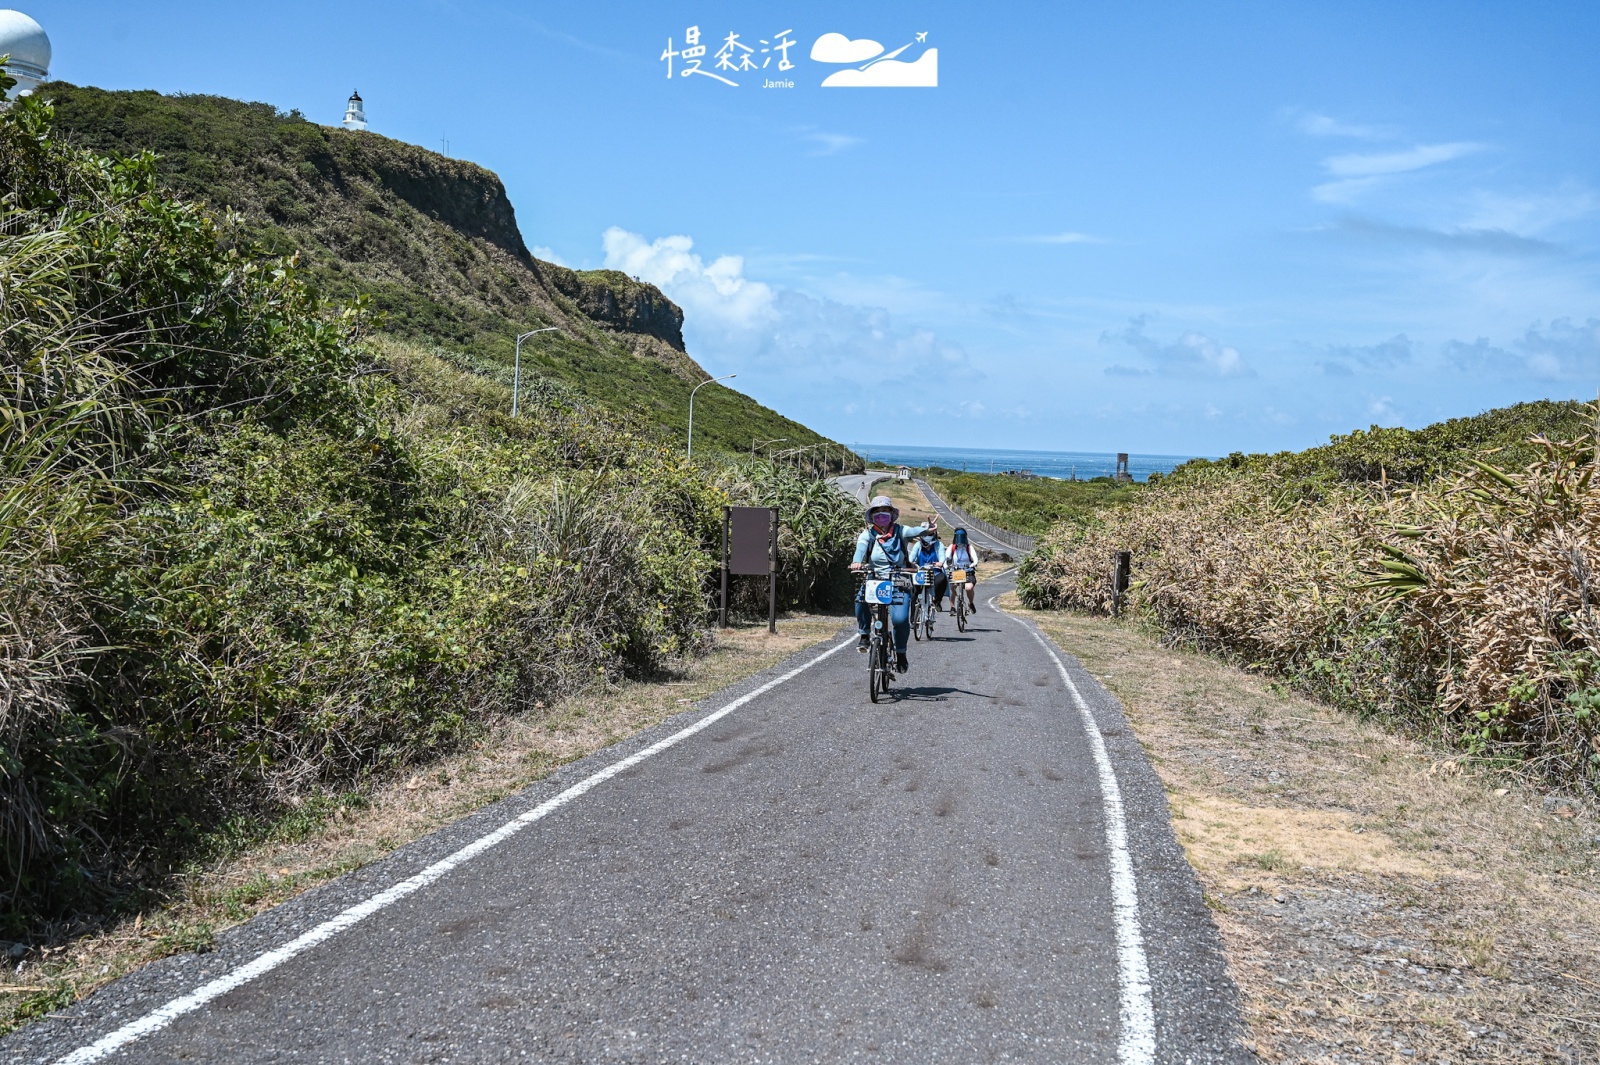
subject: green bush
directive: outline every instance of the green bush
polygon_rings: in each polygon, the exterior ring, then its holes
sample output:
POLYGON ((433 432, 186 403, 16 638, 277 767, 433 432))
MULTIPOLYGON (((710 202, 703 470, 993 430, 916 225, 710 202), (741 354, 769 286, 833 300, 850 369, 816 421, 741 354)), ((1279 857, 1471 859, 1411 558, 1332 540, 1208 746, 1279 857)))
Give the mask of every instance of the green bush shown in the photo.
POLYGON ((320 301, 293 260, 267 257, 228 222, 158 190, 151 157, 101 158, 55 139, 48 105, 28 97, 0 115, 0 359, 0 816, 0 930, 17 936, 38 916, 112 907, 128 888, 155 881, 223 824, 270 820, 290 797, 338 791, 447 749, 495 718, 585 686, 652 672, 703 647, 724 489, 668 449, 637 418, 587 407, 558 386, 532 389, 528 417, 511 420, 506 386, 414 346, 368 340, 369 312, 320 301))

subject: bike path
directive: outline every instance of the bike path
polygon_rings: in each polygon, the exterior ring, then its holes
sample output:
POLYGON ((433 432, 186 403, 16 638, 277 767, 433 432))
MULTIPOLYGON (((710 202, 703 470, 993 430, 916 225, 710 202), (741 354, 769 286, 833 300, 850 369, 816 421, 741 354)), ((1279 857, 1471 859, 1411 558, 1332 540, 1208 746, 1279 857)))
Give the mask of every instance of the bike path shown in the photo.
MULTIPOLYGON (((944 616, 931 643, 912 643, 912 667, 886 703, 868 703, 864 655, 824 647, 706 702, 704 709, 564 768, 556 777, 221 937, 216 953, 161 961, 0 1044, 5 1060, 58 1061, 424 869, 512 818, 540 810, 599 769, 626 767, 511 836, 255 978, 102 1057, 107 1061, 349 1062, 664 1061, 721 1062, 1242 1062, 1233 994, 1198 887, 1171 833, 1163 792, 1112 698, 1067 658, 1067 668, 1114 773, 1124 811, 1154 1044, 1128 1040, 1126 953, 1113 900, 1114 863, 1092 737, 1051 657, 1026 624, 983 608, 964 635, 944 616), (708 727, 639 761, 666 737, 709 718, 708 727)), ((1005 578, 980 584, 983 600, 1010 587, 1005 578)))

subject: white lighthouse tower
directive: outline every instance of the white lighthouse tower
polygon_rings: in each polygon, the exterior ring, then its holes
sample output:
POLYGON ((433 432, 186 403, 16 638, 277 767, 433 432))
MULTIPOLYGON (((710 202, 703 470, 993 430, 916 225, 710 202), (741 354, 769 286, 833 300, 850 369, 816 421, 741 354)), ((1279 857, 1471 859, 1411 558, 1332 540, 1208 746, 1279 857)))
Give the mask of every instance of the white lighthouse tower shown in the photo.
POLYGON ((368 130, 368 124, 364 110, 363 101, 358 92, 354 91, 348 101, 345 116, 341 124, 344 128, 354 130, 368 130))
POLYGON ((50 42, 44 30, 34 19, 16 10, 0 9, 0 55, 11 55, 6 64, 7 73, 18 82, 9 95, 16 96, 27 95, 48 78, 48 69, 52 54, 50 42))

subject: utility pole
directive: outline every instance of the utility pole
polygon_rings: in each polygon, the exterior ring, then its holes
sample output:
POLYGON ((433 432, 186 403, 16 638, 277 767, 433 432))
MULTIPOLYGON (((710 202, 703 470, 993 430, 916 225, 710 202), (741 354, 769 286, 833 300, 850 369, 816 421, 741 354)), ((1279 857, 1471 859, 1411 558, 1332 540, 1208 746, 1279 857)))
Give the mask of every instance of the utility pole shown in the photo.
POLYGON ((691 391, 689 406, 688 437, 687 458, 692 460, 693 431, 694 415, 694 398, 699 389, 713 382, 735 378, 738 374, 730 374, 710 379, 695 386, 691 391))

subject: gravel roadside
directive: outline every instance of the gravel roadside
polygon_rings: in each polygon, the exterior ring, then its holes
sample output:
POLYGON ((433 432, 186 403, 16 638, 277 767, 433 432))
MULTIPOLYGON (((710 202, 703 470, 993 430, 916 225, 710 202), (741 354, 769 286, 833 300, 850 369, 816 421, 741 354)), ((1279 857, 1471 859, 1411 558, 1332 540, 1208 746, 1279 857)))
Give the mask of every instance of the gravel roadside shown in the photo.
POLYGON ((1203 884, 1240 991, 1254 1049, 1266 1061, 1594 1062, 1600 1055, 1600 829, 1593 807, 1573 796, 1547 795, 1471 767, 1454 755, 1296 696, 1271 682, 1201 655, 1165 648, 1130 624, 1018 608, 1012 596, 1008 608, 1033 619, 1117 695, 1168 791, 1177 833, 1203 884))

